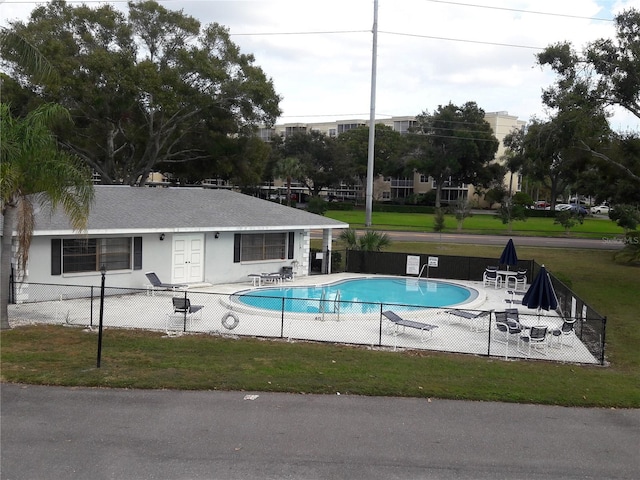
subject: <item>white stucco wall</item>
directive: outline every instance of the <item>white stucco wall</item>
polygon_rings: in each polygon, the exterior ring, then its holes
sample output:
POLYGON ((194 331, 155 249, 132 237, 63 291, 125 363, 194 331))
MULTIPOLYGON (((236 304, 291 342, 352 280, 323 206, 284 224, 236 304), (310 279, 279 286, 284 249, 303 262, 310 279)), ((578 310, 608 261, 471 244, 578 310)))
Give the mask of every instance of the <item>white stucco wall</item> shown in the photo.
MULTIPOLYGON (((249 274, 268 272, 279 272, 282 266, 294 266, 295 276, 307 276, 309 271, 310 231, 299 231, 294 234, 294 259, 234 263, 234 232, 219 232, 219 238, 215 238, 215 232, 204 233, 203 282, 211 284, 230 283, 249 283, 249 274)), ((51 236, 33 236, 27 273, 19 293, 21 301, 34 300, 33 296, 39 291, 37 301, 58 298, 60 288, 28 288, 30 283, 62 285, 74 285, 99 288, 101 283, 101 272, 95 272, 51 274, 51 236)), ((145 273, 153 270, 164 283, 172 283, 172 252, 174 233, 165 233, 162 241, 159 232, 141 235, 130 235, 142 237, 142 270, 129 270, 108 271, 106 275, 106 286, 113 287, 143 289, 148 282, 145 273)), ((94 237, 120 237, 123 235, 107 235, 101 234, 94 237)), ((55 238, 66 238, 59 235, 55 238)))

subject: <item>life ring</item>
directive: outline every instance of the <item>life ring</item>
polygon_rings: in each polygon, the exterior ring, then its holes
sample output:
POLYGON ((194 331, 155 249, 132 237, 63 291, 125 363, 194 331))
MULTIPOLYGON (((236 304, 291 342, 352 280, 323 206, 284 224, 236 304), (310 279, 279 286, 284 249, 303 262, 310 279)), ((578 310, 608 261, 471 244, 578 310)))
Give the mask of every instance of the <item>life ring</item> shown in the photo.
POLYGON ((239 318, 234 312, 230 311, 229 310, 222 318, 222 324, 226 329, 231 330, 235 329, 238 326, 239 322, 239 318))

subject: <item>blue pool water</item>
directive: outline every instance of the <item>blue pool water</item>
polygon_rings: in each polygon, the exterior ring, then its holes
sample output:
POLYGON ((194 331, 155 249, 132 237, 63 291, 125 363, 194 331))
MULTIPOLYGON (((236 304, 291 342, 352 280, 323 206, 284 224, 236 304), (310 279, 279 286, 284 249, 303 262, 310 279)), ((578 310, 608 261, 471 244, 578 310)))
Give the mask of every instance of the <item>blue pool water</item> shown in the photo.
POLYGON ((233 296, 234 300, 253 307, 271 310, 291 312, 298 313, 315 313, 336 311, 337 307, 341 312, 362 313, 379 310, 381 302, 384 306, 393 305, 394 310, 407 310, 428 307, 445 307, 454 306, 474 300, 479 293, 475 290, 447 282, 423 279, 392 277, 376 277, 345 280, 331 284, 316 286, 275 287, 241 292, 233 296))

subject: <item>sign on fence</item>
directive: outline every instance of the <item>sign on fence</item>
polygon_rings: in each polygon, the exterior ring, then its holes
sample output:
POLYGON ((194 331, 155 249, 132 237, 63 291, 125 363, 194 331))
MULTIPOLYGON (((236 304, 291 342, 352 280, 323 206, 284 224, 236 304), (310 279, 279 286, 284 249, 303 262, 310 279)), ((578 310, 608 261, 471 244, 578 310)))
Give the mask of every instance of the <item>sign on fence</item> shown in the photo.
POLYGON ((420 256, 411 255, 407 255, 406 264, 406 274, 411 275, 419 275, 420 263, 420 256))

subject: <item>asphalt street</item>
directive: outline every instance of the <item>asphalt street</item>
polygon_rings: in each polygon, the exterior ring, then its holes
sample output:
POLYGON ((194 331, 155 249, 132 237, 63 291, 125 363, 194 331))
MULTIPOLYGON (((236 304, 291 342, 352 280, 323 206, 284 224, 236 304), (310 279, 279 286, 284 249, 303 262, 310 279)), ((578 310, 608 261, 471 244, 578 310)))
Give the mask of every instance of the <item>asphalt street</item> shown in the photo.
POLYGON ((71 388, 2 384, 1 389, 1 478, 5 480, 144 479, 441 479, 555 479, 638 479, 639 466, 640 410, 593 409, 428 399, 365 397, 347 395, 314 395, 249 392, 201 392, 71 388))

